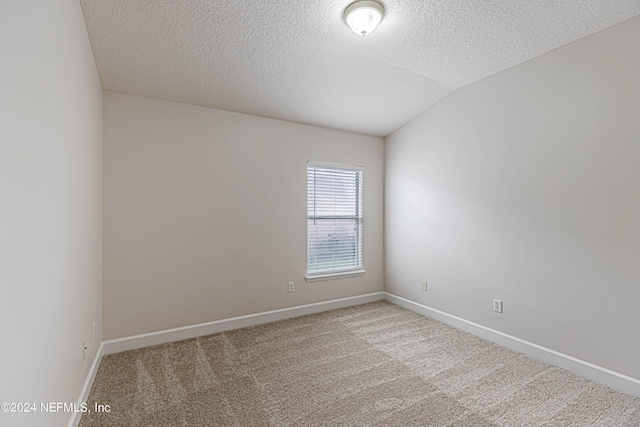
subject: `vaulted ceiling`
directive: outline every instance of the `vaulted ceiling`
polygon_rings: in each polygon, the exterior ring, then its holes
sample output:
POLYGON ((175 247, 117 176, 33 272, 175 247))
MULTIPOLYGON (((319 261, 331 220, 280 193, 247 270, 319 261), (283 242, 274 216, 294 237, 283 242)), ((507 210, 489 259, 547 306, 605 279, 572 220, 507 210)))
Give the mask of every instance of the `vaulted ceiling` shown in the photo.
POLYGON ((384 0, 385 17, 375 32, 365 37, 356 36, 343 22, 343 12, 352 0, 298 0, 294 1, 220 0, 80 0, 103 87, 108 90, 127 93, 372 135, 385 136, 456 89, 640 14, 640 0, 384 0))

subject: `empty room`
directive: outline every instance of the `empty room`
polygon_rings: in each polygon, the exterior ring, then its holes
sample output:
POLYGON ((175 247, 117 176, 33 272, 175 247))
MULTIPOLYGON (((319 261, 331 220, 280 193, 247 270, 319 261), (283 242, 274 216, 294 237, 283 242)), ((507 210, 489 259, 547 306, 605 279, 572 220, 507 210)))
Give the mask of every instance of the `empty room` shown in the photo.
POLYGON ((640 0, 340 0, 283 2, 247 0, 1 0, 0 17, 0 427, 263 426, 640 427, 640 0))

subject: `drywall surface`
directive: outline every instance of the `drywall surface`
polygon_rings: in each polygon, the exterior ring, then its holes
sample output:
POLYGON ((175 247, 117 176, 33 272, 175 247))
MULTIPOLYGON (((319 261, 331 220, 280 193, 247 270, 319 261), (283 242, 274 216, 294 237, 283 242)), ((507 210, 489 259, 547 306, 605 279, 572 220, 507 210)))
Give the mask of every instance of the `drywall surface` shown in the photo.
POLYGON ((640 48, 640 18, 633 19, 459 90, 419 116, 385 139, 385 291, 633 377, 640 378, 640 309, 640 190, 640 48), (492 312, 492 298, 504 300, 504 314, 492 312), (421 291, 421 280, 428 280, 428 292, 421 291))
POLYGON ((102 92, 79 3, 75 0, 51 1, 20 1, 0 2, 0 183, 0 402, 36 403, 35 413, 0 413, 0 426, 64 426, 72 414, 54 405, 54 412, 45 413, 40 404, 76 401, 101 340, 102 220, 102 92), (88 349, 82 359, 82 340, 87 342, 88 349), (95 320, 95 333, 93 338, 92 324, 95 320))
POLYGON ((381 138, 364 136, 218 110, 105 91, 104 200, 104 331, 106 340, 282 308, 381 291, 383 287, 383 142, 381 138), (364 165, 364 266, 367 273, 363 276, 306 284, 306 165, 308 160, 364 165), (287 281, 295 281, 295 292, 287 293, 287 281))

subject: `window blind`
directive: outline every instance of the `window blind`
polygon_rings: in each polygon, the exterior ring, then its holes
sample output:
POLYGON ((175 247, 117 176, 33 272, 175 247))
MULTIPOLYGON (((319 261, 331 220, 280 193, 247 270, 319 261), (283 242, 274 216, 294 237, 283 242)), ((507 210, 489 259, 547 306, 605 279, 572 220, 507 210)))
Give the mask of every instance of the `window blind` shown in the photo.
POLYGON ((363 215, 363 167, 309 161, 307 169, 307 189, 308 198, 307 221, 307 240, 308 276, 354 271, 362 269, 363 215))

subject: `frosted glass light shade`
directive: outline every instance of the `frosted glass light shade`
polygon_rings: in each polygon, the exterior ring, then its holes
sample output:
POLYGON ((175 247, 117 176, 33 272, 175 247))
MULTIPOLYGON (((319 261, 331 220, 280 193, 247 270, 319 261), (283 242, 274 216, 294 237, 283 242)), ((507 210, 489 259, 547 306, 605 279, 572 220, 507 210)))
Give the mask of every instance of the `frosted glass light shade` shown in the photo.
POLYGON ((362 0, 354 2, 345 10, 344 17, 345 21, 355 34, 364 36, 373 31, 381 21, 384 13, 384 9, 382 5, 375 1, 362 0))

